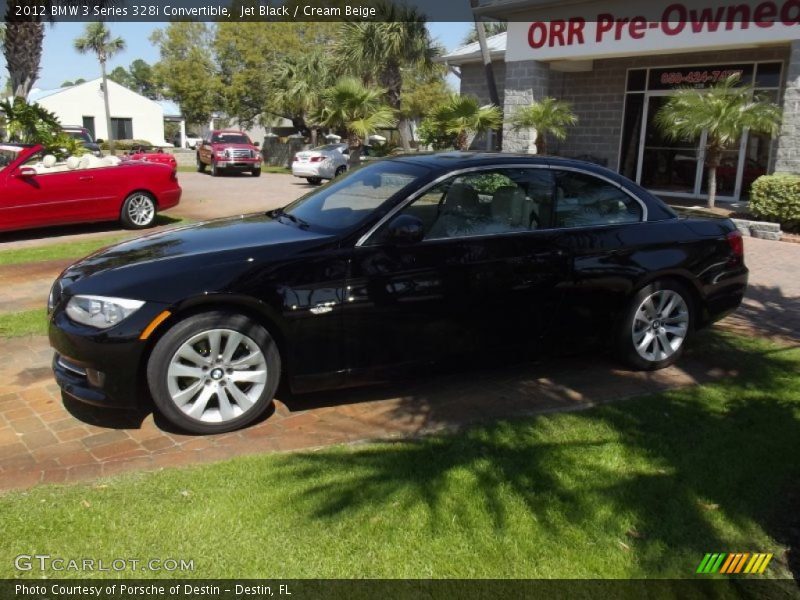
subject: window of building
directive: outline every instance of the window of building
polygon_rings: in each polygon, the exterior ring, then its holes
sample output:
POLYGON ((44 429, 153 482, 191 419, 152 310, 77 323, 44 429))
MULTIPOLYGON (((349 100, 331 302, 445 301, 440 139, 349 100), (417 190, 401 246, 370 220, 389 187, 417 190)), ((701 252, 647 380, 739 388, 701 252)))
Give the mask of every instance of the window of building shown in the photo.
POLYGON ((82 116, 82 124, 83 128, 87 130, 91 134, 92 139, 96 139, 95 136, 95 120, 94 116, 82 116))
POLYGON ((111 123, 113 139, 133 139, 132 122, 132 118, 117 118, 111 117, 111 123))

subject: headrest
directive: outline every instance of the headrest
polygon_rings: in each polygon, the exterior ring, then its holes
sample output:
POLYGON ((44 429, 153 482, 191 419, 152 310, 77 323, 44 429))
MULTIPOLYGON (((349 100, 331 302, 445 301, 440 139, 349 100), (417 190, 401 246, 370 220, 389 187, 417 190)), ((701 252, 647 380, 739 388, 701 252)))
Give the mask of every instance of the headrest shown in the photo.
POLYGON ((523 206, 526 198, 523 190, 517 186, 502 186, 496 190, 493 196, 491 207, 492 217, 494 218, 507 219, 510 225, 519 225, 524 224, 523 206))
POLYGON ((43 159, 42 163, 45 168, 50 168, 54 167, 57 161, 56 157, 52 154, 48 154, 43 157, 43 159))
POLYGON ((455 183, 450 186, 444 202, 444 209, 446 212, 474 214, 479 212, 479 200, 477 191, 472 186, 462 183, 455 183))
POLYGON ((80 165, 80 158, 76 156, 69 156, 66 161, 66 165, 68 169, 73 170, 78 169, 80 165))
POLYGON ((111 155, 102 158, 101 160, 105 165, 110 166, 115 166, 120 164, 121 160, 119 157, 111 155))

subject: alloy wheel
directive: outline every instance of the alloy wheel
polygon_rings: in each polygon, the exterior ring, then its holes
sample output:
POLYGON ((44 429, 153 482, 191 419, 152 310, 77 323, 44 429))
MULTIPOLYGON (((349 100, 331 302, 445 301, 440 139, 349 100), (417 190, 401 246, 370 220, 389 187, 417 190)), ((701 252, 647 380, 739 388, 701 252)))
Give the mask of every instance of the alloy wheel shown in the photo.
POLYGON ((154 218, 155 214, 155 207, 152 199, 145 194, 141 193, 131 197, 128 203, 127 210, 128 216, 131 222, 138 226, 145 226, 150 224, 154 218))
POLYGON ((268 375, 266 358, 255 341, 243 333, 229 329, 211 329, 194 335, 182 344, 171 358, 167 372, 167 386, 172 402, 184 413, 191 418, 208 423, 225 423, 237 418, 249 411, 258 401, 267 383, 268 375))
POLYGON ((631 330, 633 344, 639 356, 650 362, 657 362, 665 360, 673 356, 681 347, 688 333, 690 318, 688 306, 683 297, 676 291, 669 289, 664 289, 652 293, 645 297, 635 312, 631 330))

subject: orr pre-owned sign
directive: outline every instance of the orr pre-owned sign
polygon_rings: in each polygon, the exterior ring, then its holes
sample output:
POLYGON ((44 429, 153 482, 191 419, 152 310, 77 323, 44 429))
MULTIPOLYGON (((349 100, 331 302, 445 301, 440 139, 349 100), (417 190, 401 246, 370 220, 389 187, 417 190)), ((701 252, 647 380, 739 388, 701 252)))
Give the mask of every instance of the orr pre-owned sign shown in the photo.
POLYGON ((508 27, 507 61, 534 60, 584 59, 691 50, 776 42, 800 39, 800 0, 727 0, 649 1, 645 3, 619 0, 576 3, 543 9, 524 16, 514 15, 508 27))

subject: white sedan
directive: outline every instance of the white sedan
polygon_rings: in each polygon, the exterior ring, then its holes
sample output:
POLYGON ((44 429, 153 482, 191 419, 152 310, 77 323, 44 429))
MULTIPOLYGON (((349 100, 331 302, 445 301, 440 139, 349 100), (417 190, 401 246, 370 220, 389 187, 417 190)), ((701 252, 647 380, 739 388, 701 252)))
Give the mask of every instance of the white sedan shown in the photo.
POLYGON ((347 170, 348 144, 329 144, 309 150, 296 153, 293 158, 292 165, 292 174, 296 177, 305 178, 311 184, 319 184, 324 179, 332 179, 342 174, 347 170))

